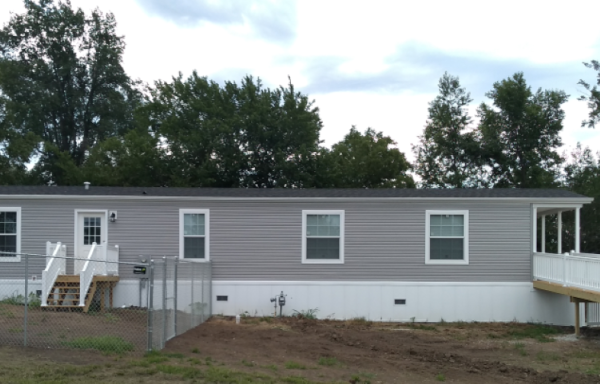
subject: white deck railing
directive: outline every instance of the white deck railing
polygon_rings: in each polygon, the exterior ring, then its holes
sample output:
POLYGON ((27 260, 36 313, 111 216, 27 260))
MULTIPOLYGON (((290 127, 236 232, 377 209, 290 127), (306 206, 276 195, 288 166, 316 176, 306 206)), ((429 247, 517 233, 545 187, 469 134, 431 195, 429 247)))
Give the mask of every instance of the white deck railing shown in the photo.
POLYGON ((47 306, 47 299, 53 287, 58 276, 66 273, 66 245, 63 245, 59 242, 55 243, 47 242, 46 247, 46 267, 42 273, 42 291, 41 306, 47 306))
POLYGON ((106 260, 106 275, 118 275, 119 271, 118 267, 119 267, 118 261, 119 261, 119 245, 115 245, 111 247, 107 246, 106 255, 107 259, 106 260))
POLYGON ((84 265, 80 273, 80 301, 79 306, 85 306, 85 297, 91 285, 94 275, 106 275, 107 267, 106 245, 98 245, 94 242, 87 257, 84 265))
POLYGON ((533 275, 534 279, 562 284, 564 286, 570 286, 600 292, 600 255, 595 254, 571 253, 561 254, 534 253, 533 260, 533 275))

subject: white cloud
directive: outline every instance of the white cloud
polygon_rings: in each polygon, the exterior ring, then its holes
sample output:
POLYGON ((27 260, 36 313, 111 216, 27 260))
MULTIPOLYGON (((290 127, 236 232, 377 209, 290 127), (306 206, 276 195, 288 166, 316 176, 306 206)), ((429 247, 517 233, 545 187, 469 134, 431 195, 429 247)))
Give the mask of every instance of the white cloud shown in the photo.
MULTIPOLYGON (((549 2, 513 0, 494 3, 475 1, 343 1, 303 0, 293 4, 275 0, 217 2, 212 1, 112 0, 72 0, 73 5, 88 10, 97 7, 116 15, 119 33, 125 35, 127 47, 124 57, 125 68, 131 76, 149 82, 159 79, 168 80, 180 71, 187 76, 195 69, 201 74, 217 79, 239 81, 245 73, 261 77, 267 86, 286 85, 288 74, 298 89, 315 99, 325 125, 321 135, 328 146, 342 138, 354 123, 361 132, 368 127, 382 131, 396 140, 400 149, 411 159, 410 143, 416 143, 427 116, 427 103, 435 97, 439 77, 447 70, 459 77, 475 99, 473 107, 485 100, 484 93, 492 88, 493 83, 521 70, 532 87, 559 88, 577 98, 582 90, 575 85, 580 78, 594 79, 594 73, 579 63, 600 57, 600 29, 592 22, 587 22, 581 17, 600 13, 600 1, 578 1, 576 5, 562 6, 549 2)), ((567 115, 562 139, 567 147, 579 141, 600 150, 600 130, 578 128, 587 113, 585 103, 573 99, 565 107, 567 115)), ((7 22, 10 11, 23 12, 22 0, 1 0, 0 5, 0 21, 7 22)))

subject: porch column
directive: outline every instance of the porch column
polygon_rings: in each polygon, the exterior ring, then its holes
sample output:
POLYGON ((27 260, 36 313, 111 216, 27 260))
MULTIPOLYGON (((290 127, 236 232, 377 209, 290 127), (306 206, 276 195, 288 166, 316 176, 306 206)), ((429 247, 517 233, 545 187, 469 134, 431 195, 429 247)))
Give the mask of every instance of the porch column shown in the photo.
POLYGON ((577 208, 575 212, 575 251, 576 253, 580 253, 580 208, 577 208))
POLYGON ((541 220, 541 252, 544 253, 545 253, 545 246, 546 242, 545 227, 546 215, 542 215, 541 220))
POLYGON ((558 214, 558 227, 557 248, 557 253, 560 254, 562 253, 562 214, 560 211, 558 214))

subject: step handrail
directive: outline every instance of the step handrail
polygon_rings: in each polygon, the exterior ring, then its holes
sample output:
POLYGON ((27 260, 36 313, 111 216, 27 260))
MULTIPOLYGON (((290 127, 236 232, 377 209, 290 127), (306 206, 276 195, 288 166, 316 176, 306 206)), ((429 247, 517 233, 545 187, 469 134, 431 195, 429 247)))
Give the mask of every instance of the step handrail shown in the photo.
POLYGON ((101 274, 101 266, 106 266, 105 259, 105 255, 101 258, 100 252, 106 248, 93 242, 83 267, 80 273, 80 301, 79 306, 84 307, 85 305, 85 299, 92 282, 94 275, 101 274))
POLYGON ((42 273, 42 291, 41 306, 47 306, 47 299, 53 288, 58 276, 66 273, 66 245, 62 245, 62 242, 57 242, 54 248, 52 242, 47 242, 46 247, 46 267, 42 273))

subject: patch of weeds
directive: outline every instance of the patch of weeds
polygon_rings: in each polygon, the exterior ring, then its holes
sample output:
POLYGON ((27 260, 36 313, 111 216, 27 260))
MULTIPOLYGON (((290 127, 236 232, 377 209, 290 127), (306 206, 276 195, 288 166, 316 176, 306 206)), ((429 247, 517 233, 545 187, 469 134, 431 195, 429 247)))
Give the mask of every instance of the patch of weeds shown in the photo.
POLYGON ((101 336, 99 337, 81 337, 68 341, 62 342, 62 345, 74 348, 83 349, 94 349, 108 354, 113 353, 120 354, 126 352, 133 351, 135 346, 119 337, 109 336, 101 336))
POLYGON ((551 342, 555 340, 547 336, 549 335, 554 335, 559 333, 558 329, 554 327, 540 324, 528 324, 528 325, 516 327, 508 332, 508 335, 516 339, 530 338, 536 340, 540 342, 551 342))
POLYGON ((259 319, 261 323, 262 322, 270 323, 274 320, 273 319, 272 317, 264 316, 259 319))
POLYGON ((23 328, 12 328, 8 329, 9 333, 22 333, 24 332, 23 328))
POLYGON ((519 342, 514 344, 514 348, 518 351, 521 356, 527 356, 527 352, 525 350, 525 344, 519 342))
POLYGON ((336 358, 332 357, 322 357, 318 360, 318 364, 324 366, 334 366, 339 364, 339 363, 336 358))
POLYGON ((187 361, 188 362, 193 365, 201 365, 202 363, 199 359, 195 358, 188 358, 187 361))
POLYGON ((288 369, 297 369, 302 370, 306 369, 306 366, 302 364, 293 361, 289 361, 285 363, 285 368, 288 369))
POLYGON ((574 358, 580 358, 584 359, 589 358, 596 359, 600 358, 600 354, 598 352, 588 351, 576 351, 578 352, 574 352, 571 356, 574 358))
POLYGON ((295 384, 311 384, 313 383, 303 377, 295 376, 288 376, 290 377, 283 378, 282 381, 286 383, 295 384))
POLYGON ((439 381, 443 382, 446 381, 446 378, 444 374, 440 373, 434 378, 438 381, 439 381))
POLYGON ((278 371, 278 367, 276 365, 273 364, 265 366, 265 368, 269 369, 273 371, 278 371))
POLYGON ((251 367, 255 366, 255 363, 250 361, 251 362, 244 360, 243 361, 242 359, 241 364, 247 367, 251 367))
POLYGON ((116 316, 110 313, 105 313, 104 318, 105 316, 105 321, 113 323, 116 322, 118 322, 120 319, 116 316))
POLYGON ((294 311, 294 315, 293 316, 298 318, 301 319, 303 318, 308 319, 317 319, 317 316, 318 308, 314 308, 316 309, 310 309, 298 311, 296 310, 292 310, 294 311))
POLYGON ((197 378, 202 376, 202 372, 196 368, 182 366, 164 365, 159 365, 155 368, 160 372, 168 374, 181 376, 183 378, 188 379, 192 379, 197 378))
POLYGON ((365 317, 354 317, 349 320, 350 323, 356 325, 372 326, 372 321, 367 320, 365 317))
POLYGON ((366 379, 363 379, 360 374, 356 375, 353 375, 349 381, 352 384, 371 384, 371 381, 366 379))
POLYGON ((536 356, 537 360, 542 361, 556 361, 560 360, 560 356, 558 354, 549 352, 540 351, 536 356))
POLYGON ((600 375, 600 365, 597 364, 592 368, 586 370, 585 373, 591 375, 600 375))
POLYGON ((185 357, 183 354, 179 353, 165 353, 164 355, 169 358, 173 358, 182 359, 185 357))
POLYGON ((149 363, 156 364, 156 363, 160 363, 170 360, 160 352, 158 351, 148 351, 144 356, 145 360, 149 363))
MULTIPOLYGON (((25 296, 20 294, 13 293, 11 296, 5 296, 0 302, 1 304, 12 305, 17 305, 21 306, 25 305, 25 296)), ((41 308, 41 299, 32 291, 27 297, 27 304, 29 308, 41 308)))
POLYGON ((208 366, 212 365, 213 361, 211 357, 209 356, 208 355, 205 359, 205 361, 206 365, 210 365, 208 366))
POLYGON ((191 352, 197 354, 201 353, 200 352, 198 348, 193 348, 191 352))

